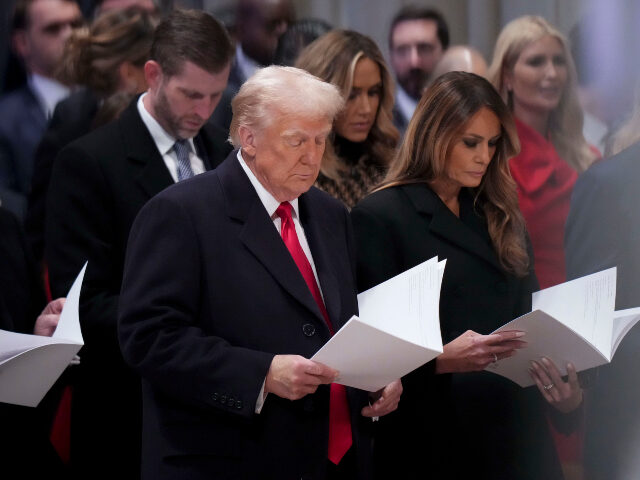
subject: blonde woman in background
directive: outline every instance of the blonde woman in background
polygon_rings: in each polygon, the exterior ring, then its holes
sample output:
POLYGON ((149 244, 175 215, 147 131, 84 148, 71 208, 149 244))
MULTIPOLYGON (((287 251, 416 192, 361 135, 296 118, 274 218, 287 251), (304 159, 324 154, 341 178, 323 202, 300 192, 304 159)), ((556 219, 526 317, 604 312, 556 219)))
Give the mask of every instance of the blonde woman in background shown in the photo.
POLYGON ((566 278, 563 242, 565 222, 568 214, 572 189, 579 175, 598 157, 584 139, 582 132, 583 118, 577 95, 575 68, 564 36, 544 19, 537 16, 524 16, 514 20, 505 26, 498 38, 488 76, 514 114, 521 150, 520 154, 510 160, 511 173, 518 187, 519 204, 527 225, 534 251, 535 270, 541 289, 563 282, 566 278))
POLYGON ((394 99, 394 84, 383 57, 375 42, 368 37, 357 32, 345 30, 335 30, 323 35, 304 49, 295 65, 338 87, 347 101, 345 108, 334 123, 331 140, 327 145, 322 161, 322 167, 316 185, 341 201, 350 208, 366 195, 372 187, 381 181, 394 154, 399 134, 392 121, 392 111, 394 99))

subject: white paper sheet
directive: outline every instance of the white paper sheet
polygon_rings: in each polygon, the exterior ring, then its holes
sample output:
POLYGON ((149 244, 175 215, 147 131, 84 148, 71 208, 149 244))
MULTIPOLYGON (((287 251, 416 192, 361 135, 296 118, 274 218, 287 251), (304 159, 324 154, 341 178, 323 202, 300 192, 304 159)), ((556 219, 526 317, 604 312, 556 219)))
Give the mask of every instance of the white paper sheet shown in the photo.
POLYGON ((612 358, 624 337, 640 319, 640 307, 617 311, 614 313, 611 358, 612 358))
POLYGON ((83 341, 80 328, 78 308, 81 287, 87 264, 85 264, 69 291, 57 328, 52 337, 22 334, 0 330, 0 402, 35 407, 41 400, 83 345, 83 341))
POLYGON ((518 350, 513 357, 502 359, 495 363, 491 363, 486 369, 508 378, 524 388, 535 383, 528 372, 531 360, 539 360, 544 356, 551 359, 564 376, 567 362, 572 362, 578 371, 604 364, 609 360, 574 331, 553 317, 539 310, 534 311, 516 319, 499 328, 496 332, 502 331, 517 330, 527 332, 523 338, 527 343, 526 347, 518 350))
POLYGON ((351 319, 311 358, 340 371, 338 383, 370 391, 376 391, 434 358, 443 351, 439 320, 439 296, 444 264, 435 257, 358 295, 360 315, 351 319))
POLYGON ((614 312, 616 289, 616 268, 611 268, 552 287, 533 294, 533 311, 508 323, 495 331, 520 330, 527 333, 522 339, 529 343, 526 347, 517 351, 515 356, 503 359, 489 365, 487 370, 504 376, 524 387, 535 384, 528 372, 531 360, 538 360, 545 355, 552 360, 563 375, 566 375, 566 366, 569 361, 580 371, 602 365, 611 361, 614 353, 624 336, 640 318, 640 308, 614 312))
POLYGON ((532 310, 541 310, 555 318, 576 332, 608 358, 611 356, 613 314, 615 307, 616 277, 616 267, 589 275, 534 293, 532 299, 532 310))

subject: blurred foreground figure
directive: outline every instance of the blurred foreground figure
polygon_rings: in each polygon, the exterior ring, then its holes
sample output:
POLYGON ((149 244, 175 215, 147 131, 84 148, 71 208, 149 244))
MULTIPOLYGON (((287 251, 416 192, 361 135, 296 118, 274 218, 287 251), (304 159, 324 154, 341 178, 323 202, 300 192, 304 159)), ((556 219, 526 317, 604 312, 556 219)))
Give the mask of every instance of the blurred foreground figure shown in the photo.
MULTIPOLYGON (((614 137, 613 142, 619 153, 598 163, 581 176, 575 186, 566 228, 565 241, 568 279, 572 279, 611 267, 617 266, 616 310, 640 306, 640 210, 638 206, 640 199, 638 187, 640 180, 640 104, 637 104, 631 118, 614 137)), ((589 480, 623 480, 640 478, 640 392, 640 377, 637 372, 640 361, 640 326, 636 325, 624 338, 611 363, 598 368, 593 386, 587 390, 585 429, 585 471, 589 480)))

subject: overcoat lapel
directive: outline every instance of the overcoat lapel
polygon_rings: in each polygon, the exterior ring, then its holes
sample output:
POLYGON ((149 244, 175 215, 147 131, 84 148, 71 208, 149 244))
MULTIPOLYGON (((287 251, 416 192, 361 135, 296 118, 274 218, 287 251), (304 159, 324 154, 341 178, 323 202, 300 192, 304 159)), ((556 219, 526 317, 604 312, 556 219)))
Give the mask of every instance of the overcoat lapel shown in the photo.
POLYGON ((238 220, 244 224, 239 237, 244 244, 271 274, 278 283, 292 296, 315 315, 318 324, 328 331, 325 321, 303 277, 268 215, 264 207, 250 182, 236 158, 238 152, 234 150, 217 169, 221 188, 224 193, 226 209, 229 216, 238 220))
MULTIPOLYGON (((498 269, 502 269, 491 245, 476 230, 471 228, 454 215, 429 187, 424 184, 414 184, 401 187, 409 198, 418 212, 425 214, 431 217, 430 221, 425 220, 430 231, 474 255, 482 258, 498 269)), ((462 211, 462 204, 464 200, 461 200, 461 213, 462 211)), ((468 195, 465 191, 461 195, 468 195)))
POLYGON ((319 280, 326 309, 335 332, 342 326, 340 292, 336 274, 332 266, 330 245, 340 245, 339 241, 334 242, 334 234, 321 219, 321 206, 313 206, 313 200, 309 195, 305 194, 300 197, 299 202, 302 223, 305 230, 305 234, 311 250, 319 280))
POLYGON ((127 159, 138 172, 135 176, 135 180, 144 192, 150 198, 174 183, 172 178, 148 130, 141 119, 137 109, 137 100, 134 100, 122 114, 118 121, 128 154, 127 159))

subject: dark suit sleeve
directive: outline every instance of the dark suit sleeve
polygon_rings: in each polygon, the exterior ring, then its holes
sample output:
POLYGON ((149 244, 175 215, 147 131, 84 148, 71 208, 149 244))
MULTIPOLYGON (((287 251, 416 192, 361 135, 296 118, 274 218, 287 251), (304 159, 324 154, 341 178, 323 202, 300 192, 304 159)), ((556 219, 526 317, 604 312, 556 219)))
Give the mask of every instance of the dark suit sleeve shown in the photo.
MULTIPOLYGON (((117 305, 122 267, 112 259, 117 258, 115 235, 115 220, 112 208, 117 200, 109 197, 109 191, 98 163, 78 146, 73 144, 61 152, 54 167, 47 206, 46 243, 46 259, 49 269, 52 292, 54 297, 65 295, 85 262, 89 261, 81 294, 80 320, 85 342, 92 345, 109 345, 109 349, 117 348, 116 330, 117 305)), ((120 356, 116 351, 111 353, 120 356)))
POLYGON ((183 207, 168 199, 156 197, 141 210, 132 229, 127 250, 119 316, 119 340, 125 360, 155 387, 186 403, 199 407, 210 407, 248 417, 253 415, 255 402, 251 408, 229 409, 214 400, 214 392, 234 391, 236 398, 257 399, 272 360, 273 354, 232 346, 222 338, 207 334, 199 323, 205 289, 201 282, 203 278, 203 262, 200 251, 202 239, 198 237, 188 213, 183 207))

